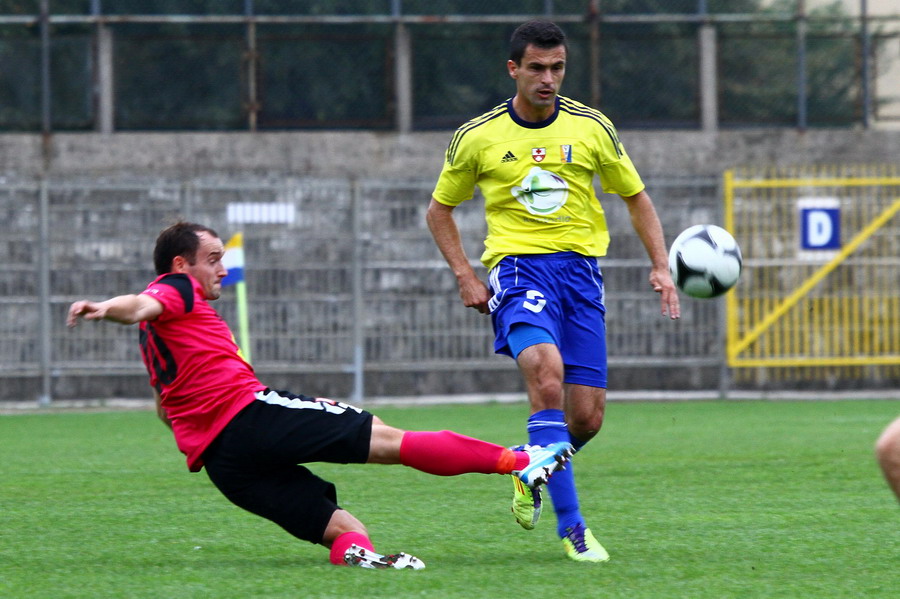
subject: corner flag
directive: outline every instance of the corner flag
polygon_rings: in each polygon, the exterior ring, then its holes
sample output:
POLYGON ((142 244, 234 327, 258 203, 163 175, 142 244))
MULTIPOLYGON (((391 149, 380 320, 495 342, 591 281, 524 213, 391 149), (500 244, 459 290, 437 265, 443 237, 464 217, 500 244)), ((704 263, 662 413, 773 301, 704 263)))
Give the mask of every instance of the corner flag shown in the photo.
POLYGON ((243 236, 242 232, 237 232, 225 245, 225 253, 222 262, 228 273, 221 283, 224 287, 244 281, 244 264, 243 236))
POLYGON ((246 287, 244 277, 244 269, 245 265, 243 243, 243 233, 237 231, 225 245, 225 252, 222 262, 228 272, 222 283, 223 287, 235 284, 240 339, 239 344, 243 358, 250 364, 251 357, 246 287))

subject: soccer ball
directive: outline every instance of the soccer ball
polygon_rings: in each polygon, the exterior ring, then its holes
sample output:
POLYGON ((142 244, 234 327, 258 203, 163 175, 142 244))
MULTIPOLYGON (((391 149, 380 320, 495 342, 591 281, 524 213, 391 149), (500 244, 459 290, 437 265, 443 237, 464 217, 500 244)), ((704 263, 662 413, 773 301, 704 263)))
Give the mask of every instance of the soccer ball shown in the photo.
POLYGON ((741 272, 742 258, 739 246, 731 234, 723 228, 713 225, 694 225, 683 231, 674 241, 669 252, 669 269, 676 286, 687 295, 697 298, 709 298, 718 296, 726 292, 737 283, 741 272))

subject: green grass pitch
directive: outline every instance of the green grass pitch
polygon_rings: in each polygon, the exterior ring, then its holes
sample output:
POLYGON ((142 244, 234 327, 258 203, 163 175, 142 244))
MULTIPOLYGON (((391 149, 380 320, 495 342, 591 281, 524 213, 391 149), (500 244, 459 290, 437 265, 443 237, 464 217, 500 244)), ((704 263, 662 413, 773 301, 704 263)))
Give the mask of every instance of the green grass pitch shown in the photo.
MULTIPOLYGON (((0 596, 15 598, 310 598, 387 597, 520 598, 529 596, 631 598, 795 598, 896 597, 900 586, 900 508, 881 477, 871 451, 878 434, 900 411, 900 401, 791 402, 731 401, 609 404, 603 432, 574 461, 584 512, 592 529, 613 556, 609 564, 575 564, 565 560, 550 511, 534 532, 518 528, 509 511, 511 484, 502 476, 433 477, 403 467, 313 465, 313 470, 337 484, 342 505, 363 519, 380 552, 410 551, 427 562, 425 571, 369 571, 329 566, 325 549, 295 540, 276 526, 230 505, 202 474, 189 475, 169 433, 149 412, 63 413, 0 416, 0 596)), ((525 404, 373 409, 387 422, 403 428, 450 429, 505 444, 523 442, 525 404)))

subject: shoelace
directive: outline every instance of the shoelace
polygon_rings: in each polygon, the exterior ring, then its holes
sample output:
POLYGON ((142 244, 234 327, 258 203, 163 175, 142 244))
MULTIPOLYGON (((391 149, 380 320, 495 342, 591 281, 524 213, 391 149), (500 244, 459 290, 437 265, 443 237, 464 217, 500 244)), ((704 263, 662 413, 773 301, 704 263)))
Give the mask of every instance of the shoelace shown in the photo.
POLYGON ((567 533, 567 537, 573 544, 578 553, 583 553, 587 551, 586 542, 584 534, 584 529, 580 525, 573 528, 568 529, 567 533))

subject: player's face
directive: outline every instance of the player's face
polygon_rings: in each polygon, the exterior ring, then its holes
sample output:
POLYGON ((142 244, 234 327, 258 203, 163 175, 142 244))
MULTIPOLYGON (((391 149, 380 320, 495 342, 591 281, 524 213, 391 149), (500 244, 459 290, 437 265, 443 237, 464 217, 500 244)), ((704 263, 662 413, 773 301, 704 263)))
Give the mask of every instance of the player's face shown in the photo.
POLYGON ((566 48, 562 45, 553 48, 543 49, 529 43, 519 64, 508 60, 508 73, 516 82, 517 93, 514 102, 514 107, 518 115, 526 120, 535 121, 543 120, 551 115, 555 108, 555 102, 565 74, 566 58, 566 48))
POLYGON ((202 231, 197 233, 200 243, 194 264, 184 263, 184 270, 202 285, 206 299, 211 300, 219 299, 221 293, 221 281, 227 275, 227 271, 222 262, 225 251, 222 241, 206 232, 202 231))

